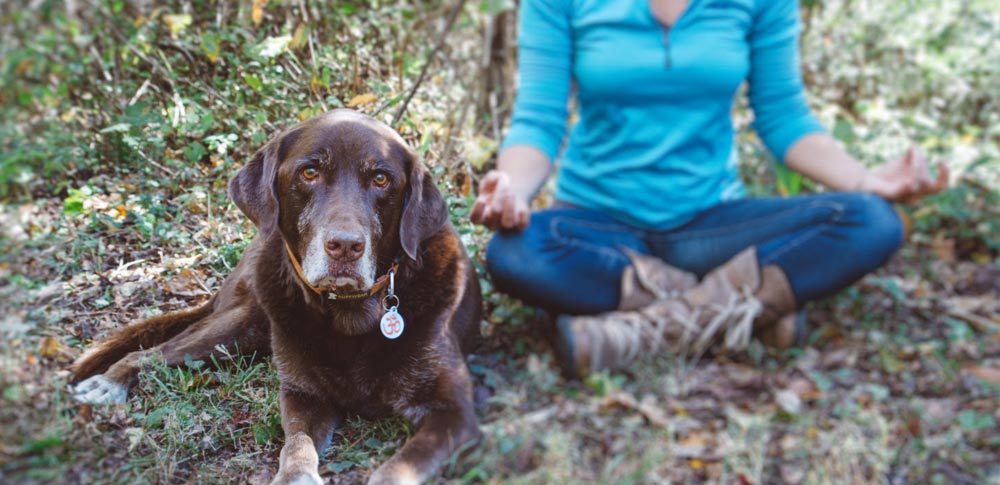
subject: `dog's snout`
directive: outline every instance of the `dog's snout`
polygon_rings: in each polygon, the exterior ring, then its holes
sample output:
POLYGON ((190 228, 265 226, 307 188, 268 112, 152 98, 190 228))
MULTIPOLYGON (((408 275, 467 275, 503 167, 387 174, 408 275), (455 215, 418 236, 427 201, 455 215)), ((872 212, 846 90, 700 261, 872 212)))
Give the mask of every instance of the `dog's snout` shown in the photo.
POLYGON ((365 248, 365 241, 361 234, 342 231, 338 231, 329 235, 326 244, 326 250, 330 257, 337 261, 348 262, 356 261, 363 255, 365 248))

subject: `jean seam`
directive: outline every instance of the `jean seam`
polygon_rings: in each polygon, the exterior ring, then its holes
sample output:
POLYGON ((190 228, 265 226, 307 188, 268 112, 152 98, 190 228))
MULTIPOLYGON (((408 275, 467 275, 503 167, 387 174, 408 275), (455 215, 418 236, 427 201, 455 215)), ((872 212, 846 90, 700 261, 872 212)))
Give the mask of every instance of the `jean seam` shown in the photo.
MULTIPOLYGON (((593 244, 578 238, 567 237, 560 232, 558 228, 558 223, 565 217, 553 217, 550 221, 549 225, 550 233, 553 238, 569 246, 580 248, 596 253, 622 259, 627 261, 628 257, 619 249, 612 247, 593 244)), ((623 233, 631 233, 631 231, 618 229, 616 232, 623 233)), ((585 227, 595 228, 594 225, 590 225, 583 223, 585 227)), ((579 222, 574 220, 574 223, 579 222)))
POLYGON ((558 222, 562 221, 591 229, 599 230, 607 232, 623 233, 630 234, 637 237, 642 237, 641 232, 630 228, 621 223, 607 223, 588 221, 565 215, 557 215, 552 217, 551 222, 553 225, 558 222))
POLYGON ((771 264, 784 254, 802 245, 806 241, 816 236, 824 228, 825 224, 824 225, 813 228, 805 232, 798 237, 785 243, 779 248, 769 254, 767 258, 769 262, 766 264, 762 261, 759 262, 761 266, 766 266, 767 264, 771 264))
MULTIPOLYGON (((677 241, 713 237, 749 227, 757 226, 785 216, 789 212, 805 210, 821 207, 828 207, 836 211, 835 220, 839 220, 845 209, 843 204, 833 201, 819 200, 810 202, 805 206, 793 206, 777 212, 753 219, 742 221, 736 224, 714 227, 707 229, 688 231, 681 229, 671 232, 650 236, 660 242, 677 241)), ((823 226, 829 223, 824 221, 823 226)))
POLYGON ((789 251, 798 247, 808 240, 814 237, 824 229, 829 226, 838 224, 841 220, 845 211, 842 204, 833 203, 838 206, 833 218, 805 232, 798 237, 789 241, 768 255, 768 259, 773 262, 789 251))

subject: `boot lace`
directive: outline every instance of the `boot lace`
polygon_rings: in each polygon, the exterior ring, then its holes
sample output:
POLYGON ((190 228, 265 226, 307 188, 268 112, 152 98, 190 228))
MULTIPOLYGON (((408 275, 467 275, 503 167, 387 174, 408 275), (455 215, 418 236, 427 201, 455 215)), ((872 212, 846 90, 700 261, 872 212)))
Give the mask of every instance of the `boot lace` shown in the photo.
POLYGON ((636 311, 615 312, 595 317, 578 317, 575 322, 576 331, 584 333, 590 348, 590 363, 591 371, 620 368, 634 361, 644 352, 657 354, 664 349, 691 355, 698 359, 712 343, 720 340, 726 349, 741 350, 748 346, 752 336, 753 322, 763 309, 762 303, 754 297, 751 289, 745 286, 733 292, 726 301, 712 303, 691 309, 678 301, 667 298, 636 311))

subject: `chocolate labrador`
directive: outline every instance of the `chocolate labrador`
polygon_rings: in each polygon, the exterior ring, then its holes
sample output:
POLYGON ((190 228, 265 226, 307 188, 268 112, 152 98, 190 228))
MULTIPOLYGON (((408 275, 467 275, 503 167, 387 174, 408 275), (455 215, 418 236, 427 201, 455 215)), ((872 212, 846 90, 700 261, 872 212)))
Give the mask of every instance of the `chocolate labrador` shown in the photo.
POLYGON ((196 360, 223 359, 236 352, 271 354, 280 379, 280 408, 285 441, 274 483, 321 483, 317 461, 345 413, 373 417, 396 414, 421 425, 416 433, 401 449, 369 477, 369 483, 418 483, 433 477, 453 452, 478 442, 480 434, 472 404, 472 383, 464 358, 477 340, 482 300, 476 274, 449 220, 444 199, 412 150, 389 126, 350 110, 335 110, 300 123, 273 138, 228 184, 234 203, 257 225, 258 232, 235 269, 208 303, 194 310, 160 316, 128 327, 93 347, 74 364, 76 399, 92 402, 123 402, 148 359, 160 359, 169 365, 181 365, 187 356, 196 360))

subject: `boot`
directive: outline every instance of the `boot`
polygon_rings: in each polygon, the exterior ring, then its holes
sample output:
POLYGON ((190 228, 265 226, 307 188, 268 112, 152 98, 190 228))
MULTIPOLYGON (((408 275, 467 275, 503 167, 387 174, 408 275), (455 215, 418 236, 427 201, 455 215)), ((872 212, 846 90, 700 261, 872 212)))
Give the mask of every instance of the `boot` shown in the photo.
POLYGON ((622 276, 620 301, 617 309, 620 311, 637 310, 657 301, 675 296, 697 285, 697 277, 693 274, 671 266, 658 258, 638 253, 628 248, 622 248, 633 264, 625 268, 622 276))
MULTIPOLYGON (((620 285, 621 290, 619 304, 617 310, 622 312, 638 310, 651 304, 656 301, 672 298, 694 287, 697 283, 697 277, 693 274, 671 266, 658 258, 638 253, 628 248, 622 248, 633 264, 626 267, 623 273, 620 285)), ((574 335, 564 324, 567 317, 561 316, 556 319, 555 325, 547 331, 548 335, 564 374, 568 377, 581 377, 575 366, 577 350, 574 335)))
POLYGON ((655 354, 666 347, 699 355, 714 341, 720 338, 725 348, 744 349, 748 344, 754 329, 768 327, 783 316, 794 311, 794 299, 784 273, 776 266, 769 265, 762 270, 758 268, 755 248, 749 248, 705 276, 701 282, 677 296, 658 300, 636 311, 618 311, 596 316, 560 317, 556 323, 562 342, 559 358, 568 377, 579 377, 604 369, 619 369, 627 366, 643 354, 655 354))
POLYGON ((762 312, 755 323, 755 335, 766 347, 782 350, 787 349, 799 343, 804 337, 804 314, 796 311, 795 299, 789 282, 783 271, 777 265, 769 265, 762 268, 762 283, 755 296, 763 303, 762 312))

